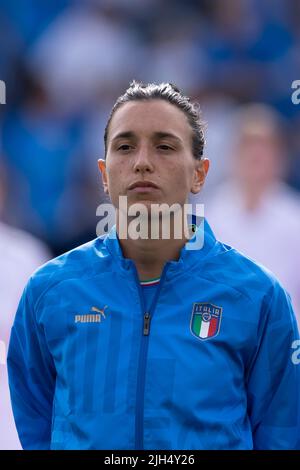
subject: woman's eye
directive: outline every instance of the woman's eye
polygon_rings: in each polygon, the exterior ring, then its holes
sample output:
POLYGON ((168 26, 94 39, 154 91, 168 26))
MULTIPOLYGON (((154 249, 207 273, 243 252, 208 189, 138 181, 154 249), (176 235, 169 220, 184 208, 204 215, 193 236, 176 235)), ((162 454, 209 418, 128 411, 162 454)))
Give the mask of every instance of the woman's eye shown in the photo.
POLYGON ((158 146, 158 148, 165 151, 172 150, 173 150, 172 147, 169 146, 165 144, 162 144, 158 146))
POLYGON ((132 148, 131 146, 127 144, 122 144, 124 145, 119 146, 117 150, 120 151, 128 151, 132 148))

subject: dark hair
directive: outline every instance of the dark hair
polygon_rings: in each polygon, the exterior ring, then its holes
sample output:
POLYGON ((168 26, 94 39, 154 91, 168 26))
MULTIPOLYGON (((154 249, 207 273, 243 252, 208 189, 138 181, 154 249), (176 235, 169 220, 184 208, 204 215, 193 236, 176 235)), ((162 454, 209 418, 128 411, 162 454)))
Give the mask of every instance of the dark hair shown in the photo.
POLYGON ((115 112, 125 103, 132 101, 162 99, 174 105, 185 114, 192 130, 192 151, 195 159, 201 159, 203 155, 203 151, 205 142, 204 133, 205 125, 201 117, 201 113, 199 105, 190 101, 190 98, 182 94, 180 90, 172 83, 167 83, 153 84, 155 83, 145 84, 134 80, 130 84, 129 88, 117 100, 112 109, 106 125, 104 134, 105 156, 107 152, 107 143, 108 131, 111 120, 115 112))

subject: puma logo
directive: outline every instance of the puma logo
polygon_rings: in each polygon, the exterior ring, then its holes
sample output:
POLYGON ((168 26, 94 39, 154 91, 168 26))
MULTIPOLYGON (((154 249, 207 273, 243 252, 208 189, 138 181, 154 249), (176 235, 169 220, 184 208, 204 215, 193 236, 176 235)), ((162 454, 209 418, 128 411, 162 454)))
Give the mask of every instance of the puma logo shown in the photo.
POLYGON ((91 309, 92 312, 99 312, 95 314, 91 314, 75 315, 75 320, 74 318, 75 323, 100 323, 102 319, 106 319, 105 311, 108 307, 106 304, 103 309, 100 309, 94 306, 91 309))

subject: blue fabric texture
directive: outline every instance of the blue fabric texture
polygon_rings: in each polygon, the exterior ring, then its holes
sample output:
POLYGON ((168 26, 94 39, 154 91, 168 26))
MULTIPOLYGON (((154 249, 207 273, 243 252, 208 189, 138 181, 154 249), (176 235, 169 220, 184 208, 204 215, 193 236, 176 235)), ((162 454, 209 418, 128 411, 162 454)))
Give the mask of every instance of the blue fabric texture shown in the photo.
POLYGON ((205 221, 203 247, 197 250, 182 249, 178 261, 167 262, 151 302, 149 332, 145 334, 145 303, 134 263, 124 258, 114 228, 108 237, 98 238, 47 263, 35 272, 24 291, 12 330, 8 359, 10 386, 14 415, 20 439, 25 449, 299 449, 300 367, 296 349, 299 336, 294 315, 288 295, 271 273, 230 247, 218 242, 205 221))

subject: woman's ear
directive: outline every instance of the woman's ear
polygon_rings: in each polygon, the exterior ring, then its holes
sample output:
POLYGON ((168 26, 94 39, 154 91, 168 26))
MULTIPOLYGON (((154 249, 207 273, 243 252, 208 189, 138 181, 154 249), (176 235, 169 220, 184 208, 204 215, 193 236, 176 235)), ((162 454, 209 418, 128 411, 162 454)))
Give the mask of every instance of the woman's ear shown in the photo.
POLYGON ((195 166, 193 179, 191 191, 194 195, 195 194, 199 193, 203 186, 209 169, 210 163, 209 159, 205 158, 196 161, 196 166, 195 166))
POLYGON ((106 168, 106 163, 104 159, 99 159, 98 162, 98 167, 101 173, 102 177, 104 193, 107 194, 109 194, 108 189, 108 182, 106 168))

